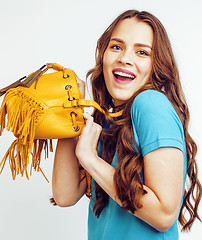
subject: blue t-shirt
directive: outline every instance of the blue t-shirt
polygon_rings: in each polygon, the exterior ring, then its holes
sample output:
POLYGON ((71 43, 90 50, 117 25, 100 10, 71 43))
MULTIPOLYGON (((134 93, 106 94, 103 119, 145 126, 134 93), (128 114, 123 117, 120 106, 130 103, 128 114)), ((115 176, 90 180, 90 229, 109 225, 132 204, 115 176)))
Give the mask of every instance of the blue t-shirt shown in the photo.
MULTIPOLYGON (((185 186, 187 158, 186 155, 186 150, 182 125, 176 112, 171 104, 164 94, 154 90, 146 90, 138 95, 133 102, 131 109, 131 116, 134 136, 139 150, 143 156, 152 151, 161 147, 174 147, 179 149, 183 152, 184 160, 184 184, 185 186)), ((178 240, 178 232, 177 219, 170 229, 165 232, 160 232, 155 229, 140 219, 128 212, 122 209, 114 200, 109 197, 108 203, 103 210, 98 219, 93 212, 93 208, 95 201, 95 194, 93 190, 93 195, 89 205, 88 230, 88 240, 178 240)), ((117 152, 112 160, 112 166, 116 168, 118 163, 117 152)), ((94 180, 92 180, 92 189, 94 189, 94 180)))

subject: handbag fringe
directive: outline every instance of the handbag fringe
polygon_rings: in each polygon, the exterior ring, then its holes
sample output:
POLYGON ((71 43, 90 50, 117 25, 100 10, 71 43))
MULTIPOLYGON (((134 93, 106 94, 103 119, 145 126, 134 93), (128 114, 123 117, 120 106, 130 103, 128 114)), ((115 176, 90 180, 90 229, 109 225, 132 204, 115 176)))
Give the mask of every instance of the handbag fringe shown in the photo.
POLYGON ((34 139, 35 133, 35 128, 38 120, 40 116, 44 111, 42 106, 29 96, 26 95, 26 93, 14 88, 7 91, 3 102, 0 111, 0 137, 6 125, 6 114, 7 116, 7 130, 12 131, 14 135, 17 139, 13 142, 7 151, 0 163, 0 173, 1 173, 8 159, 13 179, 20 173, 23 177, 24 173, 29 180, 29 176, 27 168, 29 162, 30 152, 32 156, 32 162, 30 172, 30 176, 32 173, 32 168, 36 171, 41 171, 48 182, 48 180, 45 176, 40 167, 41 158, 41 154, 43 149, 45 150, 45 158, 48 158, 48 152, 53 151, 52 144, 52 140, 49 144, 47 139, 34 139), (10 110, 8 115, 7 110, 8 104, 10 110))

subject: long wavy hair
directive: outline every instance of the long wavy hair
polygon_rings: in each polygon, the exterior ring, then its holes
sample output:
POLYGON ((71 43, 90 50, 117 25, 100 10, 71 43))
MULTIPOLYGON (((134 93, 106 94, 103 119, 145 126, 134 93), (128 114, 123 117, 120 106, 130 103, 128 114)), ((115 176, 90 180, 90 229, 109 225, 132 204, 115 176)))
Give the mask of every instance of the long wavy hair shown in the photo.
MULTIPOLYGON (((180 82, 178 70, 167 34, 162 24, 156 17, 149 13, 144 11, 140 12, 135 10, 129 10, 117 17, 114 22, 110 25, 99 39, 97 43, 96 54, 96 66, 87 73, 87 78, 90 78, 92 85, 93 99, 103 107, 107 113, 105 119, 108 123, 112 124, 112 128, 102 130, 101 137, 103 144, 103 150, 102 157, 107 162, 111 164, 114 155, 117 150, 118 154, 118 165, 115 171, 114 180, 118 198, 121 200, 123 208, 133 213, 142 206, 140 202, 141 198, 146 192, 143 188, 142 180, 140 174, 144 166, 143 157, 134 148, 135 140, 132 133, 133 132, 130 113, 131 106, 136 96, 141 92, 148 89, 153 89, 163 93, 167 96, 175 109, 181 121, 183 126, 186 145, 187 157, 187 185, 184 193, 183 202, 178 219, 183 229, 189 231, 196 217, 201 221, 197 212, 199 203, 202 196, 202 188, 198 178, 198 171, 196 161, 197 146, 191 137, 188 131, 189 117, 189 112, 180 82), (103 74, 103 57, 110 40, 112 34, 117 25, 122 21, 129 18, 135 18, 135 20, 148 24, 153 29, 152 64, 152 69, 149 81, 122 106, 117 107, 124 109, 122 117, 114 119, 110 118, 109 114, 109 109, 118 110, 113 104, 113 100, 106 87, 103 74), (185 218, 184 210, 188 210, 189 218, 185 218)), ((94 206, 94 214, 98 217, 106 205, 109 197, 97 183, 95 190, 96 196, 96 200, 94 206)), ((99 111, 95 111, 94 116, 95 122, 102 124, 103 116, 99 111)))

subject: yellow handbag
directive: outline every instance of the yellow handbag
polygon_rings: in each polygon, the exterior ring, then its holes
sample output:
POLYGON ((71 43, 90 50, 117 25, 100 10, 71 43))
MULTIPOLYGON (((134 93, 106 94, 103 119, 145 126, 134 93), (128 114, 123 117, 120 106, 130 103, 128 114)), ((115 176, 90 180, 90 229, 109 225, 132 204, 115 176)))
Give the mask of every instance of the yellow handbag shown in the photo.
MULTIPOLYGON (((0 136, 5 128, 13 133, 16 138, 7 151, 0 164, 1 169, 1 173, 8 158, 13 178, 14 180, 19 173, 23 176, 25 174, 29 180, 28 168, 30 153, 32 157, 30 176, 32 168, 36 171, 41 171, 44 176, 43 172, 40 167, 41 155, 42 151, 45 150, 45 157, 48 157, 48 152, 53 151, 51 139, 70 138, 79 136, 85 123, 83 117, 84 107, 94 107, 104 114, 104 110, 95 102, 91 100, 87 100, 83 99, 77 83, 75 73, 71 70, 67 70, 60 65, 55 63, 48 63, 35 72, 21 79, 7 87, 0 90, 0 96, 5 94, 0 111, 0 136), (56 70, 56 72, 44 74, 50 68, 56 70)), ((121 115, 122 111, 115 113, 110 113, 111 117, 116 117, 121 115)), ((87 173, 88 187, 90 183, 90 177, 87 173)), ((87 189, 87 195, 90 195, 90 189, 87 189)))

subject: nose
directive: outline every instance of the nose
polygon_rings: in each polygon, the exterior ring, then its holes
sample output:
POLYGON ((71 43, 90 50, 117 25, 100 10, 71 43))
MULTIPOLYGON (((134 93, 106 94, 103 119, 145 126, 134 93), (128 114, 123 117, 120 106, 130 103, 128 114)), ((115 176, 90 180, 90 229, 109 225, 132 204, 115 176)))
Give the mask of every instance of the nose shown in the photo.
POLYGON ((120 53, 118 60, 120 63, 128 65, 133 65, 134 63, 134 59, 131 52, 127 51, 124 51, 120 53))

